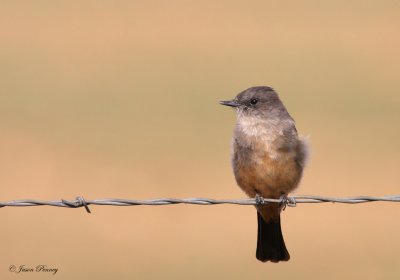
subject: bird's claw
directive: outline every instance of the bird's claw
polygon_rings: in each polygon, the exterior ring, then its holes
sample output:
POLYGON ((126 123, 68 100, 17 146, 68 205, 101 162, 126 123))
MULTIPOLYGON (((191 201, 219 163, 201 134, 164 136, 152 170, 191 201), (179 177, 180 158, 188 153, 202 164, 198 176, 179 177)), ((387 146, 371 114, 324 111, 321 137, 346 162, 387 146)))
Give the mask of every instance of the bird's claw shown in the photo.
POLYGON ((296 205, 296 200, 292 197, 288 197, 287 194, 282 194, 284 195, 281 195, 279 204, 283 212, 285 210, 287 206, 291 207, 295 207, 296 205))
POLYGON ((265 204, 264 198, 258 194, 256 194, 255 199, 255 201, 257 205, 261 205, 265 204))

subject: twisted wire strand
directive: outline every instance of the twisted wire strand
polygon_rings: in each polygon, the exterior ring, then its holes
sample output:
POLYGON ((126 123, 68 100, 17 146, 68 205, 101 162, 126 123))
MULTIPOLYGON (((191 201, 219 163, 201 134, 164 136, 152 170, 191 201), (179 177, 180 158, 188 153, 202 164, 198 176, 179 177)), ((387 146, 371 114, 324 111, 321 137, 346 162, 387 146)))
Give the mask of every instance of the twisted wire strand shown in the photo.
POLYGON ((221 200, 206 198, 185 198, 181 199, 173 198, 163 198, 142 200, 130 199, 120 199, 116 198, 85 200, 82 196, 78 196, 75 200, 55 200, 49 201, 28 199, 0 202, 0 207, 16 207, 39 206, 48 206, 74 208, 84 207, 87 212, 90 213, 89 205, 128 206, 146 205, 153 206, 179 204, 212 205, 221 204, 246 205, 259 205, 271 203, 279 203, 285 206, 293 207, 300 203, 329 203, 327 202, 337 203, 356 204, 361 203, 382 201, 383 202, 400 202, 400 195, 380 196, 381 197, 367 196, 339 197, 330 197, 307 195, 295 195, 297 196, 282 197, 279 199, 265 198, 257 196, 256 198, 240 199, 219 199, 221 200))

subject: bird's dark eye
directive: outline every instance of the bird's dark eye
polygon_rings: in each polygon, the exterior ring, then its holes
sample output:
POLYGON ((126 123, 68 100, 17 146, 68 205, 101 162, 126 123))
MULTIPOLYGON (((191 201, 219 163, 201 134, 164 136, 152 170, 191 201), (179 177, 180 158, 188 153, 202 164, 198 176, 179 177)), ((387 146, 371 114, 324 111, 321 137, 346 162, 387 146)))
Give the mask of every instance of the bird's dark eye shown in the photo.
POLYGON ((258 103, 258 99, 253 98, 253 99, 250 100, 250 102, 253 106, 254 105, 258 103))

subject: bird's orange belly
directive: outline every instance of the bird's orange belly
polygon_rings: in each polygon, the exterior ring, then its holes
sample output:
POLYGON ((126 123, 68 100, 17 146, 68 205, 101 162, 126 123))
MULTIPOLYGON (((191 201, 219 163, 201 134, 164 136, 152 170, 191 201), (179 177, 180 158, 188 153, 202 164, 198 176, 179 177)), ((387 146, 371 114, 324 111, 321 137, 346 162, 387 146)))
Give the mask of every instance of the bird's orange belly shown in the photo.
POLYGON ((272 198, 278 198, 283 194, 287 194, 298 186, 301 175, 301 169, 290 154, 283 153, 272 159, 267 152, 249 152, 248 150, 244 157, 239 153, 235 152, 233 159, 233 166, 236 180, 238 184, 248 196, 253 197, 257 194, 263 197, 272 198))

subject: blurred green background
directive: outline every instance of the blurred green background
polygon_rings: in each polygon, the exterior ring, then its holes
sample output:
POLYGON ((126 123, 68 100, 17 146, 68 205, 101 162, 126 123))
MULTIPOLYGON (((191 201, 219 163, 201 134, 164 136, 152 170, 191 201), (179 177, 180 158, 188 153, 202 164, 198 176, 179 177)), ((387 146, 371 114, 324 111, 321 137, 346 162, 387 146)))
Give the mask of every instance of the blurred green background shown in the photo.
MULTIPOLYGON (((296 119, 299 133, 310 136, 312 154, 301 185, 295 193, 334 196, 365 195, 385 195, 399 193, 400 139, 400 32, 400 1, 40 1, 1 1, 0 18, 0 200, 24 199, 72 199, 79 195, 88 198, 135 198, 178 197, 245 198, 233 179, 230 163, 230 140, 235 119, 233 111, 218 105, 219 100, 228 99, 250 86, 269 85, 277 90, 292 116, 296 119)), ((309 204, 287 209, 283 214, 283 230, 292 260, 282 264, 259 263, 255 258, 256 232, 256 212, 251 206, 198 206, 182 205, 155 207, 91 207, 93 213, 89 216, 84 210, 43 207, 21 208, 4 208, 0 210, 1 230, 0 279, 236 279, 295 278, 300 279, 397 279, 400 272, 400 239, 399 204, 375 203, 358 205, 309 204), (7 270, 11 264, 33 266, 43 264, 60 269, 55 276, 44 273, 13 274, 7 270)))

